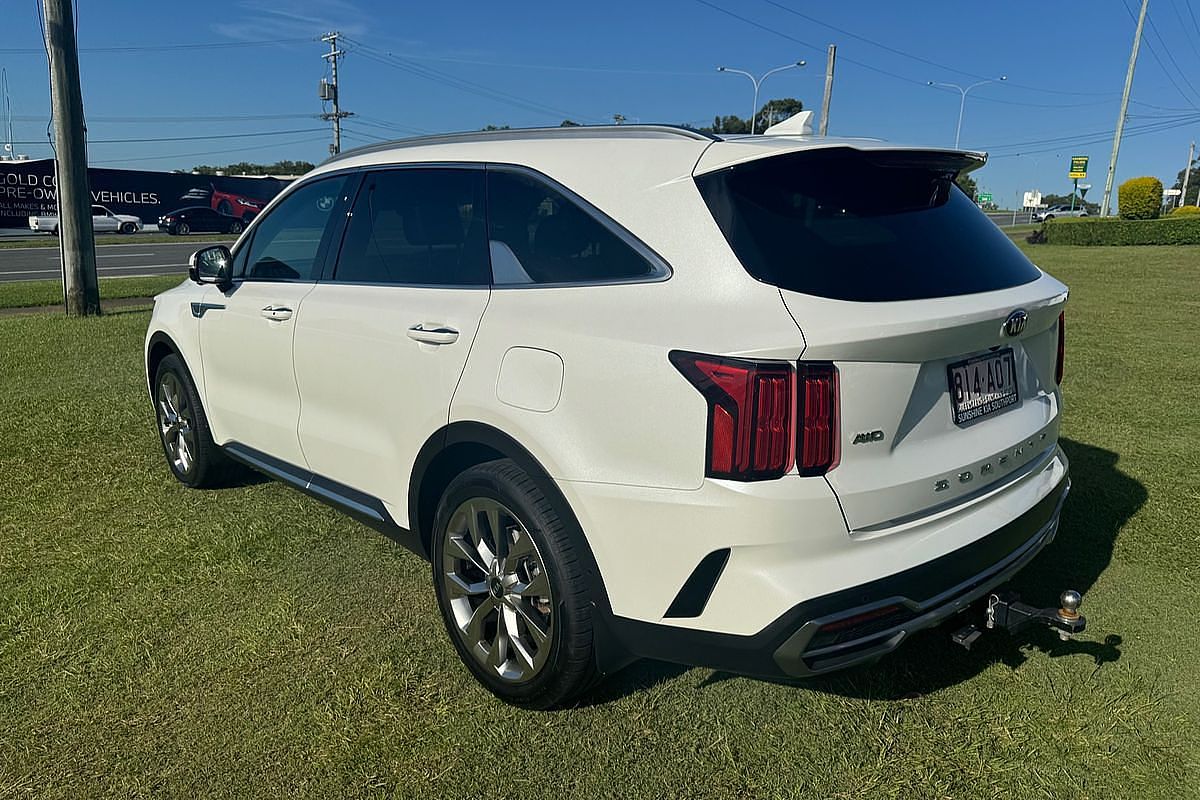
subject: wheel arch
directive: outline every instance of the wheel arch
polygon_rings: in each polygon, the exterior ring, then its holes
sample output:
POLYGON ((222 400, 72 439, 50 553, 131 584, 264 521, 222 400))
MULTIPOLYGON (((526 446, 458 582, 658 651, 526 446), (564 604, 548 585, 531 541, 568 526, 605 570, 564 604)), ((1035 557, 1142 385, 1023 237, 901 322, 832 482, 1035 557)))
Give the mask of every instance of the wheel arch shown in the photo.
POLYGON ((535 456, 512 436, 488 424, 474 421, 459 421, 444 426, 429 438, 418 453, 410 479, 408 500, 409 526, 418 537, 426 555, 430 553, 432 528, 437 505, 445 489, 456 476, 469 467, 492 460, 507 458, 536 480, 557 514, 568 527, 585 563, 586 571, 596 578, 607 608, 608 601, 594 556, 579 521, 556 483, 535 456))
POLYGON ((187 368, 186 362, 179 347, 166 332, 158 331, 151 336, 147 343, 146 350, 146 382, 148 391, 153 398, 153 386, 154 376, 160 363, 167 355, 174 354, 178 356, 187 368))
POLYGON ((534 455, 512 436, 488 424, 475 421, 458 421, 444 426, 429 438, 418 453, 410 479, 408 500, 409 526, 426 558, 430 558, 432 528, 438 502, 449 483, 464 470, 476 464, 507 457, 535 480, 570 535, 572 543, 581 562, 595 608, 593 618, 597 669, 604 675, 624 667, 631 658, 611 633, 611 606, 597 562, 581 524, 556 483, 534 455))

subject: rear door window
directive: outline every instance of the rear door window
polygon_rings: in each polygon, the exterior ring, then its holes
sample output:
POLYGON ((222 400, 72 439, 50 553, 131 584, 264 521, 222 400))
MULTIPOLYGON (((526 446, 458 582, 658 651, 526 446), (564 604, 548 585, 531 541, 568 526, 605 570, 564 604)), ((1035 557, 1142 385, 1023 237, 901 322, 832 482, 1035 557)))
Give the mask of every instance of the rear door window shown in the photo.
POLYGON ((435 286, 488 285, 490 281, 484 210, 484 171, 480 169, 446 168, 407 168, 368 173, 354 203, 334 275, 334 281, 435 286))
POLYGON ((950 153, 894 151, 862 152, 841 147, 764 158, 699 176, 695 180, 711 213, 744 268, 755 278, 784 289, 835 299, 854 301, 896 301, 960 295, 1009 288, 1038 279, 1040 272, 993 222, 953 183, 957 173, 970 163, 968 157, 950 153))
POLYGON ((667 269, 652 253, 643 253, 629 234, 619 235, 616 223, 606 224, 592 210, 587 210, 545 181, 521 171, 488 168, 489 242, 495 285, 561 284, 632 281, 665 277, 667 269))

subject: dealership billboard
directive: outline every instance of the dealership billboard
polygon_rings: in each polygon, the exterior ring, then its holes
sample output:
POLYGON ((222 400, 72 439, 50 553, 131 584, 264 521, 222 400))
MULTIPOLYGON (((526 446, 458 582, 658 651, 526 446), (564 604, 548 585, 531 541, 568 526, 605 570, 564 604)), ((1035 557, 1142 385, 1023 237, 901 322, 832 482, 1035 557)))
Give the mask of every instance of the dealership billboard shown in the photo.
MULTIPOLYGON (((92 203, 106 206, 111 212, 139 216, 146 225, 155 225, 159 216, 187 206, 204 206, 249 221, 286 185, 287 181, 271 178, 218 176, 99 168, 88 168, 92 203)), ((27 228, 29 216, 57 214, 57 191, 54 160, 44 159, 24 161, 0 161, 0 228, 27 228)))

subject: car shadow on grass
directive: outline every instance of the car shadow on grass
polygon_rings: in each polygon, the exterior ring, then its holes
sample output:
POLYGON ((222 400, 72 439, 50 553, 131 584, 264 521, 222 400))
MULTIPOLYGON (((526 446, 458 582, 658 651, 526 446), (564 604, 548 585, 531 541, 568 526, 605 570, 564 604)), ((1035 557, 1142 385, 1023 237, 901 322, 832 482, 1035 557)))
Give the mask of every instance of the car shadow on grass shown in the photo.
MULTIPOLYGON (((995 663, 1017 668, 1036 651, 1054 658, 1083 655, 1093 660, 1097 670, 1121 657, 1122 636, 1108 630, 1103 619, 1089 619, 1089 629, 1075 639, 1064 641, 1047 628, 1031 628, 1014 637, 1002 632, 988 633, 969 651, 951 642, 949 634, 969 620, 960 616, 934 629, 915 634, 896 651, 877 662, 807 680, 771 681, 798 688, 859 698, 900 699, 921 696, 966 681, 995 663)), ((1070 587, 1085 594, 1084 613, 1087 593, 1110 563, 1116 537, 1127 521, 1144 505, 1149 495, 1143 484, 1118 469, 1119 454, 1103 448, 1065 438, 1060 442, 1071 463, 1072 490, 1065 504, 1056 538, 1007 586, 1021 595, 1023 601, 1038 606, 1057 606, 1059 592, 1070 587)), ((599 686, 583 703, 603 703, 675 678, 688 668, 646 660, 632 665, 599 686)), ((716 670, 700 683, 699 689, 738 676, 716 670)))

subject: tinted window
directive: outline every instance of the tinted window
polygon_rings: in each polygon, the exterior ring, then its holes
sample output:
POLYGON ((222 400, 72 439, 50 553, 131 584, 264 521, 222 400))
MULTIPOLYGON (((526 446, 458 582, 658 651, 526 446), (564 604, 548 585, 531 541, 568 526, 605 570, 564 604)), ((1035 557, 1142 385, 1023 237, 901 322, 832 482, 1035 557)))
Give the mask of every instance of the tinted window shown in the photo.
POLYGON ((102 207, 93 205, 91 208, 91 212, 93 216, 106 216, 106 210, 102 207))
POLYGON ((368 174, 356 198, 334 276, 337 281, 429 285, 488 285, 490 280, 484 218, 484 178, 482 169, 399 169, 368 174))
POLYGON ((345 205, 344 191, 347 180, 345 175, 309 183, 288 195, 256 227, 244 275, 248 278, 271 279, 314 280, 319 277, 332 228, 331 220, 336 218, 335 210, 345 205))
POLYGON ((567 283, 637 279, 660 274, 660 270, 595 218, 549 185, 524 174, 488 170, 489 233, 495 284, 567 283))
POLYGON ((217 213, 211 209, 201 208, 193 208, 188 211, 188 216, 199 219, 210 219, 216 217, 217 213))
POLYGON ((707 205, 742 265, 757 279, 787 289, 830 298, 858 301, 892 301, 958 295, 1004 289, 1034 280, 1041 274, 1009 239, 953 183, 954 177, 969 161, 953 154, 859 151, 834 149, 790 154, 754 161, 696 178, 707 205))

